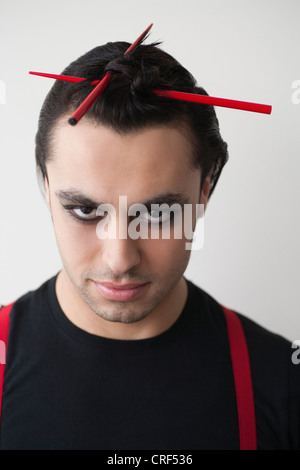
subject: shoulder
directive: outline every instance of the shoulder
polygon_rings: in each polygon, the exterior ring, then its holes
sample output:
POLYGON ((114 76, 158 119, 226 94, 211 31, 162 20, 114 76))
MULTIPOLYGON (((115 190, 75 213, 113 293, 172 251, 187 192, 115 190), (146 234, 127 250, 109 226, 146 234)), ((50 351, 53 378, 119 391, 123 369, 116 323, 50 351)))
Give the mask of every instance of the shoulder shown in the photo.
MULTIPOLYGON (((244 330, 247 341, 250 343, 250 347, 263 351, 269 350, 274 353, 274 348, 281 351, 287 348, 291 350, 292 342, 280 335, 264 327, 243 313, 233 310, 241 322, 244 330)), ((226 323, 222 304, 219 302, 212 296, 190 280, 187 280, 189 288, 189 292, 192 296, 194 305, 199 305, 200 310, 205 311, 207 316, 214 320, 216 326, 219 324, 226 328, 226 323)), ((226 305, 229 309, 231 307, 226 305)))
MULTIPOLYGON (((262 327, 245 316, 239 313, 238 315, 242 323, 248 345, 252 376, 257 420, 267 425, 265 427, 273 430, 272 440, 275 444, 277 449, 300 449, 300 360, 294 360, 294 356, 300 358, 300 352, 295 350, 291 341, 262 327)), ((261 438, 266 442, 271 442, 271 437, 263 432, 263 427, 260 431, 261 438)))
MULTIPOLYGON (((289 449, 300 449, 300 351, 295 349, 290 341, 279 334, 275 333, 260 325, 242 313, 234 311, 242 324, 248 347, 255 402, 255 407, 257 419, 259 440, 264 448, 289 449)), ((194 298, 194 304, 207 306, 207 317, 211 326, 215 330, 215 338, 227 335, 226 321, 222 305, 211 296, 196 285, 188 281, 190 290, 194 298)), ((225 351, 223 346, 223 354, 228 354, 228 350, 225 351)))
MULTIPOLYGON (((292 342, 280 335, 267 329, 248 317, 243 313, 234 311, 241 322, 246 339, 249 353, 250 362, 254 380, 258 383, 262 383, 265 388, 274 387, 274 393, 284 390, 286 392, 291 385, 297 389, 300 404, 300 361, 293 360, 297 353, 292 342)), ((204 312, 211 329, 214 329, 216 339, 227 336, 227 329, 225 317, 222 305, 206 292, 202 289, 190 281, 188 281, 190 291, 193 297, 193 304, 203 306, 202 311, 204 312)), ((300 360, 300 351, 298 355, 300 360)))
MULTIPOLYGON (((29 319, 31 315, 38 311, 40 308, 45 309, 45 302, 47 302, 47 291, 49 287, 54 285, 57 274, 40 285, 40 286, 25 293, 16 299, 11 303, 12 307, 10 314, 10 321, 13 325, 14 322, 22 323, 22 319, 25 318, 29 319)), ((0 307, 8 307, 2 305, 0 307)))

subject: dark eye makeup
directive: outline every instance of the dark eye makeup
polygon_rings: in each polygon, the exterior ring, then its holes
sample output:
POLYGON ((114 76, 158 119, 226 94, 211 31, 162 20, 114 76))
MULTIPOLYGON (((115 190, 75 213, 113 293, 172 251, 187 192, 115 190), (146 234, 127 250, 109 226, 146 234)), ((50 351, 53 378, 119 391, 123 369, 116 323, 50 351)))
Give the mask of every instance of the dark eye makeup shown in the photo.
MULTIPOLYGON (((100 221, 104 217, 102 216, 86 217, 82 217, 74 212, 76 210, 88 216, 90 216, 95 210, 95 214, 98 207, 94 206, 87 207, 89 206, 67 205, 61 205, 65 210, 72 218, 81 223, 88 224, 93 224, 100 221)), ((157 211, 155 212, 160 213, 160 218, 154 218, 159 220, 157 221, 152 219, 152 223, 161 226, 165 223, 170 221, 173 222, 174 218, 174 213, 171 211, 168 215, 167 219, 161 220, 162 216, 166 216, 166 212, 157 211)), ((144 212, 143 214, 138 213, 140 214, 136 217, 140 217, 145 213, 148 217, 151 216, 151 208, 148 208, 148 212, 144 212)), ((144 220, 145 223, 151 224, 151 219, 148 218, 148 220, 144 220)))

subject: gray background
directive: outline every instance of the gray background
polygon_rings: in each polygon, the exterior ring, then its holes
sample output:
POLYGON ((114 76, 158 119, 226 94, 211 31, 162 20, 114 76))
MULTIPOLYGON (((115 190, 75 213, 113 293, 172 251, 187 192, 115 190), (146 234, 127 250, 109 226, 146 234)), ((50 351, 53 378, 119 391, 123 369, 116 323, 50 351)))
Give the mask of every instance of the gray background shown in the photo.
POLYGON ((190 0, 179 2, 172 0, 105 1, 99 0, 51 0, 0 0, 0 79, 6 88, 5 104, 0 104, 0 198, 1 202, 0 233, 0 303, 11 302, 27 291, 35 289, 59 270, 61 266, 49 212, 40 194, 35 175, 34 140, 40 107, 54 81, 30 76, 28 70, 60 73, 67 64, 90 49, 109 41, 124 40, 132 42, 150 23, 154 23, 149 41, 162 40, 162 47, 193 73, 199 83, 213 96, 272 104, 274 110, 270 116, 235 110, 216 108, 223 138, 228 142, 230 158, 209 204, 205 221, 205 242, 203 250, 193 252, 186 276, 228 307, 235 309, 264 326, 292 340, 300 338, 299 299, 300 273, 299 224, 299 134, 300 104, 292 103, 292 83, 300 78, 300 1, 296 0, 190 0))

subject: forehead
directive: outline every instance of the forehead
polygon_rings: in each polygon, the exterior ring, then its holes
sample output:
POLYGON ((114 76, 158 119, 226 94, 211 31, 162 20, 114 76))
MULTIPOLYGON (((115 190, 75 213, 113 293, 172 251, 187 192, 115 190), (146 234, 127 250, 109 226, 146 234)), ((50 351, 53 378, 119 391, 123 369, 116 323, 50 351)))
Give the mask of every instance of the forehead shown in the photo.
POLYGON ((199 170, 192 169, 193 147, 188 135, 188 132, 174 126, 161 126, 148 128, 126 134, 121 134, 105 126, 94 124, 83 118, 75 127, 65 124, 66 120, 59 124, 55 130, 53 138, 50 159, 47 165, 49 177, 57 187, 62 185, 66 187, 67 185, 90 191, 99 191, 99 187, 114 194, 128 194, 134 190, 138 193, 150 193, 154 190, 161 190, 184 189, 190 180, 199 176, 199 170))

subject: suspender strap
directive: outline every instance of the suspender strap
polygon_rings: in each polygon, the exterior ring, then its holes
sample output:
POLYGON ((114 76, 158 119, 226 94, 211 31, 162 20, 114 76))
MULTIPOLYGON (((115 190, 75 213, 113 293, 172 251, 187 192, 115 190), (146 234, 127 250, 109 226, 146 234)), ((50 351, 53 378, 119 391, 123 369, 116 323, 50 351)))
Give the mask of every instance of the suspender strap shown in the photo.
POLYGON ((240 444, 240 450, 257 450, 255 411, 252 381, 248 349, 246 340, 242 325, 237 315, 227 308, 223 306, 224 311, 227 324, 229 342, 236 393, 239 424, 240 444))
POLYGON ((13 303, 0 309, 0 425, 1 423, 2 397, 3 395, 4 378, 6 359, 6 354, 8 339, 10 313, 13 305, 13 303))

